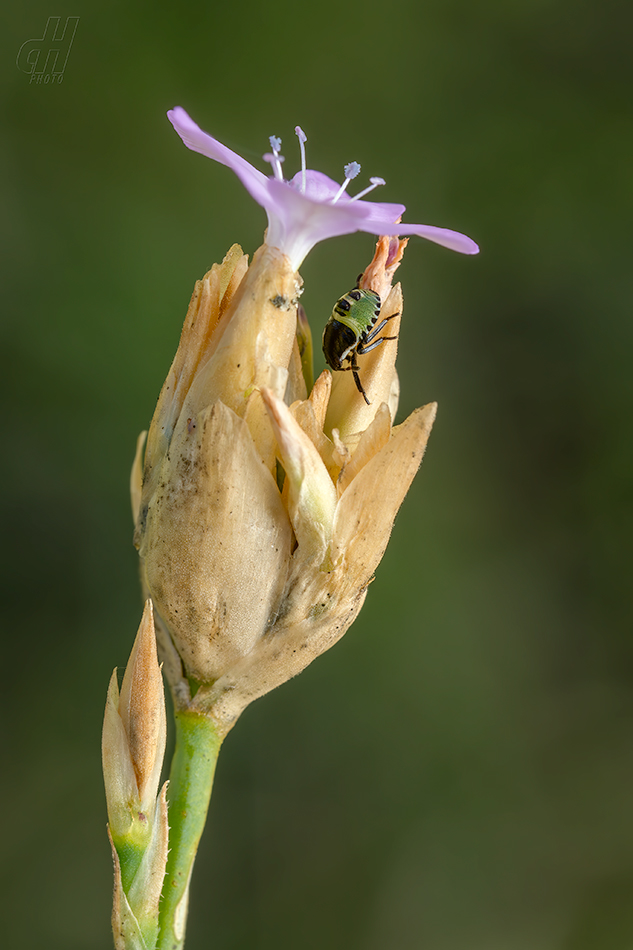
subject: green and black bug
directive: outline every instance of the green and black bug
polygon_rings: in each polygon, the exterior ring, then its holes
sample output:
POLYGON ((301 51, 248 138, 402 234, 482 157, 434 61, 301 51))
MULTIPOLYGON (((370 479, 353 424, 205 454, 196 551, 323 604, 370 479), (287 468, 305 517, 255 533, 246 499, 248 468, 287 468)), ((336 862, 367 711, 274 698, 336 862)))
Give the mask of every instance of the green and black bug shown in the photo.
POLYGON ((335 371, 351 371, 358 389, 368 406, 370 402, 360 380, 357 356, 368 353, 384 341, 397 338, 388 336, 376 337, 390 320, 399 314, 393 314, 376 325, 381 309, 381 302, 379 294, 372 290, 361 289, 359 285, 360 275, 356 287, 340 298, 335 305, 323 332, 323 352, 328 365, 335 371), (350 365, 343 365, 346 361, 350 365))

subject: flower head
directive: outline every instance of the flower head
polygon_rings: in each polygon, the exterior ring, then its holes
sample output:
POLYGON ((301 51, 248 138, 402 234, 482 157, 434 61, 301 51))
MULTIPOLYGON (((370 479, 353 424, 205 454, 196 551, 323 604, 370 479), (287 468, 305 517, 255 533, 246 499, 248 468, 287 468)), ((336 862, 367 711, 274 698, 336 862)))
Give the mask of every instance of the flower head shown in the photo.
POLYGON ((404 224, 400 221, 405 205, 363 200, 366 194, 385 182, 380 178, 370 178, 371 185, 351 198, 347 193, 347 185, 360 173, 360 164, 352 162, 345 166, 345 181, 339 184, 324 174, 306 167, 305 152, 306 135, 298 125, 295 130, 301 148, 302 168, 291 180, 284 179, 282 169, 281 140, 275 136, 270 137, 271 152, 263 157, 272 165, 273 175, 267 176, 237 154, 203 131, 180 106, 168 112, 169 120, 187 147, 231 168, 251 195, 266 210, 269 225, 265 242, 287 254, 296 270, 311 249, 319 242, 328 238, 360 231, 378 235, 394 236, 417 235, 464 254, 476 254, 479 249, 475 242, 459 232, 427 225, 404 224))
POLYGON ((392 282, 407 241, 381 236, 373 259, 359 283, 381 295, 383 317, 391 320, 390 343, 363 356, 363 374, 373 402, 368 406, 347 374, 324 371, 307 394, 296 330, 300 280, 285 253, 264 244, 249 265, 237 246, 196 285, 174 363, 164 384, 148 436, 142 473, 139 448, 132 482, 136 535, 146 592, 153 598, 162 658, 178 706, 210 714, 225 734, 249 703, 301 671, 342 636, 358 614, 389 537, 393 521, 420 463, 435 414, 435 404, 416 411, 402 425, 394 426, 398 388, 395 361, 403 294, 392 282), (192 696, 190 682, 199 686, 192 696))

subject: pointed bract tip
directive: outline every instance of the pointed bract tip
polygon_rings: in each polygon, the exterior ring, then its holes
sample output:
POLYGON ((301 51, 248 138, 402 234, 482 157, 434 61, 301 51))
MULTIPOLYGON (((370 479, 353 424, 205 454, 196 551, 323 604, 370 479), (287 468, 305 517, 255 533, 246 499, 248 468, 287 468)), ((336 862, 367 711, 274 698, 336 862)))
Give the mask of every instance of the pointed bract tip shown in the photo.
POLYGON ((148 599, 145 605, 143 615, 121 686, 119 710, 126 732, 142 805, 146 808, 152 808, 156 797, 166 742, 166 716, 162 676, 157 656, 152 601, 148 599))

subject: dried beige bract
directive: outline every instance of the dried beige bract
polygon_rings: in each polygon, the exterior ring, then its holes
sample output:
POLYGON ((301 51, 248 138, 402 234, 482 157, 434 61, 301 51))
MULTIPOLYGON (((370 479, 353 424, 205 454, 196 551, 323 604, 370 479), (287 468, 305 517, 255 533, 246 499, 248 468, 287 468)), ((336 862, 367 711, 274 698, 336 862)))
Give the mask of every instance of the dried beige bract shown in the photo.
POLYGON ((146 606, 119 692, 116 669, 110 679, 102 739, 102 754, 110 825, 114 836, 125 834, 139 813, 150 817, 155 805, 166 742, 166 719, 162 679, 157 659, 152 606, 150 601, 146 606))

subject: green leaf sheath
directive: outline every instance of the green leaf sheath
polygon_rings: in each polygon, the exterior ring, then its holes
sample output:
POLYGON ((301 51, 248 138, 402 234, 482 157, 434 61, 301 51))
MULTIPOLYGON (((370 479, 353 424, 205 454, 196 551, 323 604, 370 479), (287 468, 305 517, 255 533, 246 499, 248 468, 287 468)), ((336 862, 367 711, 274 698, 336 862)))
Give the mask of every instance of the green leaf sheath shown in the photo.
POLYGON ((157 950, 180 950, 184 944, 188 885, 200 838, 205 824, 212 788, 214 773, 222 738, 218 735, 215 724, 206 716, 186 711, 176 712, 176 745, 171 770, 168 795, 169 833, 169 853, 159 915, 159 933, 157 950))

